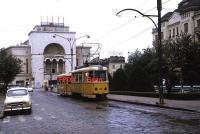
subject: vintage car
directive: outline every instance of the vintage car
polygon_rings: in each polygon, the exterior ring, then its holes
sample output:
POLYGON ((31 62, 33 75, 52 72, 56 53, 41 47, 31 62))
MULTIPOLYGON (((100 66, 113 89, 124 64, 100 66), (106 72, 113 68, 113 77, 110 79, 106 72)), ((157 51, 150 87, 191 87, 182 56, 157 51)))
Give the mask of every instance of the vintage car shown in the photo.
POLYGON ((27 89, 28 88, 22 87, 13 87, 15 88, 11 88, 7 91, 6 96, 4 103, 4 112, 11 111, 21 110, 25 110, 30 114, 32 110, 32 106, 31 97, 27 89))

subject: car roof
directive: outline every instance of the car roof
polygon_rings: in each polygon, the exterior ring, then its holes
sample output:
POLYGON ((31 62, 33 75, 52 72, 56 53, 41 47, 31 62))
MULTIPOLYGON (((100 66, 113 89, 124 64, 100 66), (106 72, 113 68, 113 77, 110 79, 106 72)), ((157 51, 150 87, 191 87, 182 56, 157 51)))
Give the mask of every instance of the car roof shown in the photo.
POLYGON ((21 89, 23 89, 27 90, 27 88, 23 87, 14 87, 7 90, 8 91, 21 89))

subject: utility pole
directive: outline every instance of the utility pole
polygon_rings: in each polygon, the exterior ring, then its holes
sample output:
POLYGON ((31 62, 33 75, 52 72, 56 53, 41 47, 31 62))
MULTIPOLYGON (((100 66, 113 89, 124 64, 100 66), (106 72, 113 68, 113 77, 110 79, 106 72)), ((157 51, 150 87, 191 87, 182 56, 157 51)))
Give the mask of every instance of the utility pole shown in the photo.
POLYGON ((164 104, 163 90, 162 75, 162 44, 161 39, 162 41, 161 37, 162 39, 161 35, 162 37, 161 32, 161 16, 162 4, 162 0, 157 0, 157 4, 158 16, 158 47, 157 45, 158 49, 158 53, 159 63, 158 62, 159 66, 159 102, 160 104, 164 104))
POLYGON ((134 11, 140 14, 144 17, 146 17, 152 21, 155 26, 158 33, 157 48, 156 48, 157 50, 158 60, 159 58, 158 63, 158 68, 159 76, 158 80, 159 90, 159 104, 164 104, 163 90, 162 77, 162 46, 161 37, 162 39, 161 34, 161 16, 162 4, 162 0, 157 0, 157 5, 158 15, 146 15, 144 14, 138 10, 130 8, 124 9, 118 12, 116 15, 117 17, 121 12, 126 11, 134 11), (157 25, 151 17, 158 17, 158 27, 157 25))

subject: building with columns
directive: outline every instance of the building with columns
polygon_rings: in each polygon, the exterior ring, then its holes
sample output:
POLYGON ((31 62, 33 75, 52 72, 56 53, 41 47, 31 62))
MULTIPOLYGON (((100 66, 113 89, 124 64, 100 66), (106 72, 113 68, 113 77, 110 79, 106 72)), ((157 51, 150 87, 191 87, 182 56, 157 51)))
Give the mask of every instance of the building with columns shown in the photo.
MULTIPOLYGON (((23 43, 19 45, 8 47, 7 51, 14 56, 22 60, 22 71, 15 79, 11 84, 23 85, 23 86, 28 84, 35 88, 41 88, 44 83, 51 84, 56 83, 57 75, 63 73, 69 72, 74 69, 76 65, 77 60, 80 67, 85 59, 85 57, 80 55, 80 51, 76 51, 77 46, 76 45, 76 33, 69 30, 69 27, 64 25, 64 23, 56 22, 41 22, 41 24, 36 26, 30 31, 28 40, 23 43), (78 56, 76 59, 76 54, 78 56)), ((81 51, 84 55, 85 54, 90 52, 90 47, 86 47, 82 46, 81 51)))

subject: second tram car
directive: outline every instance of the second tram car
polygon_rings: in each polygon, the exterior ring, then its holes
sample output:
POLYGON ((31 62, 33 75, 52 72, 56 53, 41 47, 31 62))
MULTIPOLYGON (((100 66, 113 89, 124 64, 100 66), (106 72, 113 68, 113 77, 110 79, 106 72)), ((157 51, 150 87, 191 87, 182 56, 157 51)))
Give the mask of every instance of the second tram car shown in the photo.
POLYGON ((58 81, 58 93, 61 95, 67 95, 78 94, 82 96, 83 97, 89 98, 93 98, 106 97, 106 96, 109 92, 109 84, 108 77, 107 68, 102 66, 88 66, 90 67, 86 67, 79 69, 75 70, 68 74, 64 74, 58 75, 57 79, 58 81))

